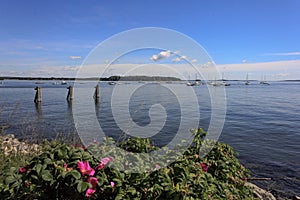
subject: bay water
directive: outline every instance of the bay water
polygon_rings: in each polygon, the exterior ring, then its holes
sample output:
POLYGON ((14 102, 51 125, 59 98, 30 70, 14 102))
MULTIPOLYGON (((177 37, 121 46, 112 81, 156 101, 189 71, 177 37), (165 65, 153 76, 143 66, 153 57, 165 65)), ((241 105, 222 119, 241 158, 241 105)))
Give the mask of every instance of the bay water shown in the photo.
MULTIPOLYGON (((249 168, 253 177, 264 178, 272 178, 272 181, 257 181, 256 184, 281 195, 300 195, 300 82, 286 81, 279 81, 273 82, 269 85, 262 85, 255 81, 250 85, 246 85, 241 81, 232 81, 230 87, 225 87, 226 97, 226 116, 224 126, 219 140, 230 144, 239 154, 239 159, 245 167, 249 168)), ((70 81, 67 86, 48 81, 44 81, 37 84, 35 81, 5 80, 0 86, 0 124, 5 134, 12 133, 22 139, 30 139, 32 133, 37 133, 39 138, 55 138, 59 134, 65 134, 76 133, 73 117, 74 105, 66 100, 68 85, 74 84, 70 81), (42 87, 42 101, 40 105, 33 102, 36 85, 42 87)), ((126 131, 130 132, 133 123, 142 128, 151 123, 151 117, 156 117, 160 120, 160 114, 164 114, 160 121, 164 121, 163 128, 155 135, 151 137, 158 145, 164 145, 173 138, 175 133, 179 130, 179 122, 183 113, 177 96, 164 87, 172 87, 179 91, 184 91, 189 87, 183 82, 150 83, 144 82, 123 82, 118 84, 125 96, 135 87, 143 87, 137 92, 132 94, 129 100, 119 95, 119 104, 113 104, 119 109, 125 109, 119 105, 128 104, 130 120, 124 118, 123 124, 127 125, 126 131), (160 105, 151 111, 153 105, 160 105), (152 115, 148 114, 150 109, 152 115)), ((116 85, 110 85, 106 82, 100 82, 100 102, 95 108, 98 120, 105 134, 116 138, 120 137, 125 131, 118 126, 114 118, 111 103, 111 99, 116 85)), ((211 98, 207 88, 212 86, 201 85, 203 86, 192 87, 199 101, 199 107, 192 105, 184 108, 190 115, 191 120, 197 117, 193 109, 199 109, 200 119, 199 126, 207 131, 211 118, 211 98)), ((93 82, 81 81, 75 85, 81 90, 94 87, 93 82)), ((182 96, 181 101, 192 103, 192 99, 188 96, 182 96)), ((85 97, 92 99, 93 94, 89 94, 85 97)), ((221 90, 219 86, 210 90, 221 90)), ((88 115, 85 120, 89 120, 88 115)))

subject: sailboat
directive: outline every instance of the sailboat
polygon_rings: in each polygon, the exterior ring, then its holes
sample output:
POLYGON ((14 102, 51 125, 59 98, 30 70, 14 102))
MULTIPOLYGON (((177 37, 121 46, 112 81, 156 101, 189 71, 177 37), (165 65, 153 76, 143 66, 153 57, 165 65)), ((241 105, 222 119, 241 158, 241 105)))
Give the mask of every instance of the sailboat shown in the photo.
POLYGON ((112 81, 108 82, 109 85, 116 85, 116 82, 112 81))
POLYGON ((216 79, 216 77, 212 83, 212 81, 208 83, 211 85, 214 86, 222 86, 222 82, 217 81, 216 79))
POLYGON ((214 86, 220 86, 220 84, 221 83, 217 82, 216 77, 214 81, 212 84, 214 86))
POLYGON ((245 85, 250 85, 250 81, 248 79, 248 75, 247 73, 245 85))
POLYGON ((62 80, 61 83, 61 85, 67 85, 67 82, 64 80, 62 80))
POLYGON ((194 85, 194 86, 198 86, 203 84, 202 83, 200 79, 199 80, 196 73, 196 75, 194 85))
MULTIPOLYGON (((202 84, 201 80, 197 78, 197 74, 196 73, 196 77, 194 82, 190 82, 189 80, 186 84, 188 86, 198 86, 202 85, 202 84)), ((189 74, 189 78, 190 80, 190 76, 189 74)))
POLYGON ((222 79, 217 81, 216 76, 214 80, 215 81, 211 81, 207 83, 210 85, 215 86, 230 86, 231 84, 225 81, 224 77, 223 79, 223 73, 222 75, 222 79))
POLYGON ((224 71, 222 74, 222 80, 220 84, 223 86, 230 86, 231 84, 227 82, 224 78, 224 71))
POLYGON ((190 75, 189 73, 189 78, 186 84, 188 86, 192 86, 192 83, 190 81, 190 75))
POLYGON ((222 81, 220 84, 223 86, 230 86, 232 84, 225 82, 227 81, 222 81))
POLYGON ((260 84, 266 85, 270 85, 266 80, 266 76, 264 76, 264 77, 260 82, 260 84))

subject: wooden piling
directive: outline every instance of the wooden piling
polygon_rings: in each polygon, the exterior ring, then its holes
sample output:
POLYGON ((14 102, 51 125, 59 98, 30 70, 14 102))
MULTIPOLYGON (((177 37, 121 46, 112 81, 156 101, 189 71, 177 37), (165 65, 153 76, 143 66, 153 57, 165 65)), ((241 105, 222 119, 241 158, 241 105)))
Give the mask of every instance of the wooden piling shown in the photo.
POLYGON ((99 86, 98 84, 95 88, 94 99, 97 104, 99 101, 100 96, 99 91, 99 86))
POLYGON ((38 115, 39 118, 42 114, 42 103, 40 102, 35 102, 35 105, 36 111, 38 115))
POLYGON ((68 87, 68 91, 67 98, 66 97, 67 101, 72 101, 74 97, 73 94, 73 87, 71 86, 68 87))
POLYGON ((36 92, 34 100, 35 103, 41 102, 42 100, 42 91, 41 87, 38 86, 35 88, 36 92))

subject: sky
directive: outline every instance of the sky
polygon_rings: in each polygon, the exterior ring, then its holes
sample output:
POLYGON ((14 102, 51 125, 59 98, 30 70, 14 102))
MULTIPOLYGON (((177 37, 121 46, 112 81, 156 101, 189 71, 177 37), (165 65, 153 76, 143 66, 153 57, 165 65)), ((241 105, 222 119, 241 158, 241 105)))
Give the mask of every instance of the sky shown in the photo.
MULTIPOLYGON (((73 76, 93 49, 100 43, 118 33, 136 28, 149 27, 160 27, 177 31, 189 37, 202 46, 209 55, 220 71, 229 79, 244 79, 248 73, 252 79, 259 79, 262 75, 267 76, 269 80, 292 79, 300 79, 300 11, 300 0, 214 0, 206 1, 202 0, 186 1, 167 0, 161 1, 156 0, 146 1, 135 0, 121 1, 82 0, 62 1, 54 0, 48 1, 28 0, 24 1, 10 0, 1 0, 0 13, 0 76, 73 76)), ((122 64, 131 64, 144 57, 147 63, 152 61, 153 52, 146 51, 138 56, 129 60, 124 59, 122 64)))

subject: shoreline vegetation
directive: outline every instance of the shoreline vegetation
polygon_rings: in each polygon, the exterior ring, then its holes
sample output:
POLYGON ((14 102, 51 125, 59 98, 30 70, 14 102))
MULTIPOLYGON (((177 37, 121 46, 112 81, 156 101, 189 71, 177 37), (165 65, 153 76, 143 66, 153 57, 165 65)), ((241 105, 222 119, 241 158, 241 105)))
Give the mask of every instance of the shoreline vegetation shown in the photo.
MULTIPOLYGON (((4 135, 0 136, 1 147, 0 152, 2 163, 0 167, 0 199, 120 199, 258 199, 271 200, 276 199, 273 195, 249 182, 251 178, 248 170, 241 165, 236 157, 237 153, 227 144, 217 142, 209 154, 203 158, 198 156, 200 147, 205 144, 204 138, 206 134, 202 129, 192 130, 195 136, 192 144, 179 159, 165 167, 161 167, 163 163, 155 163, 151 171, 147 170, 143 173, 138 174, 117 170, 115 166, 125 165, 119 161, 128 153, 148 153, 158 149, 150 139, 136 138, 125 138, 117 143, 111 138, 107 138, 100 144, 95 140, 87 147, 83 146, 76 140, 49 141, 45 140, 39 144, 27 142, 21 142, 12 135, 4 135), (125 150, 125 154, 116 153, 110 146, 115 145, 125 150), (23 151, 22 148, 29 148, 28 146, 35 147, 30 151, 23 151), (101 155, 99 158, 94 155, 101 155)), ((141 166, 153 160, 136 160, 141 166)), ((125 163, 126 167, 131 167, 131 163, 125 163)), ((133 155, 133 161, 137 158, 133 155)), ((170 158, 175 155, 171 153, 170 158)))

